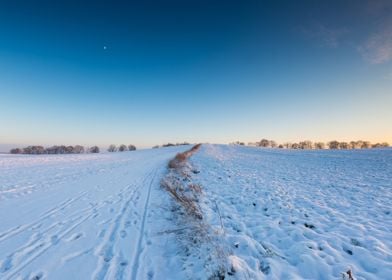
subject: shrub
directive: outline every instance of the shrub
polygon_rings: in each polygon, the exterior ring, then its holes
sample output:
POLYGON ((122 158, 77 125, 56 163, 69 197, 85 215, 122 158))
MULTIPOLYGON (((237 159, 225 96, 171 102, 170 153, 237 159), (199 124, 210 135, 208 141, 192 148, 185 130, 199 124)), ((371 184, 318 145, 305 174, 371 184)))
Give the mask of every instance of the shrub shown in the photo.
POLYGON ((15 149, 11 149, 10 152, 12 154, 22 154, 23 152, 23 150, 19 148, 13 148, 15 149))
POLYGON ((123 144, 119 146, 118 150, 119 152, 123 152, 128 150, 126 145, 123 144))
POLYGON ((129 146, 128 144, 128 149, 129 151, 133 151, 136 150, 136 146, 135 146, 131 144, 129 146))
POLYGON ((350 146, 349 143, 345 142, 340 142, 339 145, 339 149, 349 149, 350 146))
POLYGON ((97 146, 92 146, 94 147, 90 147, 89 150, 90 153, 99 153, 100 151, 99 147, 97 146))
POLYGON ((287 149, 290 149, 292 145, 291 143, 287 142, 283 144, 283 147, 287 149))
POLYGON ((175 144, 169 143, 162 145, 162 147, 170 147, 175 146, 175 144))
POLYGON ((51 146, 53 147, 49 147, 45 149, 47 154, 56 154, 57 152, 57 146, 51 146))
POLYGON ((68 146, 65 148, 65 152, 68 154, 74 153, 74 147, 72 146, 68 146))
POLYGON ((270 145, 270 141, 266 139, 262 139, 258 144, 258 146, 263 147, 269 147, 270 145))
POLYGON ((366 149, 370 148, 371 145, 369 141, 363 141, 361 147, 361 149, 366 149))
POLYGON ((229 144, 232 145, 239 145, 244 146, 245 144, 245 143, 240 141, 236 141, 229 144))
POLYGON ((63 154, 67 153, 67 150, 66 146, 62 145, 60 146, 54 146, 55 150, 55 154, 63 154))
POLYGON ((44 147, 40 146, 29 146, 25 148, 23 148, 23 153, 26 154, 44 154, 45 152, 45 151, 44 147))
POLYGON ((84 153, 85 150, 83 146, 79 145, 75 145, 73 148, 73 153, 77 154, 84 153))
POLYGON ((389 147, 389 143, 385 142, 383 142, 382 144, 381 142, 381 147, 385 147, 383 148, 389 147))
POLYGON ((325 144, 322 142, 317 142, 315 143, 314 144, 314 148, 317 149, 325 149, 325 144))
POLYGON ((329 149, 338 149, 339 147, 339 142, 335 140, 333 141, 328 142, 328 145, 329 149))
POLYGON ((352 149, 356 149, 360 147, 360 146, 357 145, 357 141, 350 141, 349 144, 349 148, 352 149))
POLYGON ((300 149, 312 149, 313 147, 313 143, 311 141, 307 140, 305 141, 298 142, 300 143, 298 144, 300 149))
POLYGON ((116 145, 112 144, 108 147, 108 152, 116 152, 117 150, 117 149, 116 145))
POLYGON ((299 149, 300 147, 298 143, 292 143, 291 146, 292 149, 299 149))

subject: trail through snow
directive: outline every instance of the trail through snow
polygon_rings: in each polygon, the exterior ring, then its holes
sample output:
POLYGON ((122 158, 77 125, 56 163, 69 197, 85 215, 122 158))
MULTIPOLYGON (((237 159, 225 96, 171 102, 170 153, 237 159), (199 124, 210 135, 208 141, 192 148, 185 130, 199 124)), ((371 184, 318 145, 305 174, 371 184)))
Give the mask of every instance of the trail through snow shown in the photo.
POLYGON ((70 279, 71 275, 75 279, 159 279, 158 267, 166 267, 167 259, 158 257, 169 251, 175 252, 175 242, 168 243, 168 236, 161 236, 156 233, 165 228, 166 219, 162 209, 169 202, 159 186, 159 180, 166 171, 167 161, 179 151, 183 151, 186 147, 171 148, 121 153, 73 155, 57 155, 27 156, 0 155, 0 279, 70 279), (159 258, 159 264, 151 262, 159 258))

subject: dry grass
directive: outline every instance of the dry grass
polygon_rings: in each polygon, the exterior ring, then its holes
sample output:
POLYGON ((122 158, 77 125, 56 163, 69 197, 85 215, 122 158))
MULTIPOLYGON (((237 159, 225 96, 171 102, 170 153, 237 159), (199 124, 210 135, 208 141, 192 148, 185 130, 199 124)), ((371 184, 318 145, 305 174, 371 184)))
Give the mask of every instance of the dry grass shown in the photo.
POLYGON ((169 161, 168 167, 172 169, 178 169, 182 168, 185 164, 188 158, 190 157, 200 148, 201 144, 194 145, 191 149, 186 151, 182 153, 178 153, 173 159, 169 161))
POLYGON ((196 194, 200 194, 202 193, 202 189, 200 185, 198 184, 189 184, 188 187, 192 192, 196 194))
POLYGON ((201 212, 201 211, 196 202, 194 198, 187 195, 187 192, 186 192, 178 181, 174 179, 165 179, 161 182, 161 186, 174 198, 176 202, 180 204, 186 212, 188 214, 196 218, 201 220, 203 218, 201 212))
MULTIPOLYGON (((167 232, 176 234, 179 241, 183 244, 186 256, 193 258, 206 258, 205 267, 214 272, 208 279, 224 279, 226 271, 226 263, 227 257, 223 249, 222 250, 216 240, 216 236, 211 232, 211 228, 203 217, 202 211, 200 207, 199 202, 203 194, 202 186, 192 182, 192 178, 191 173, 196 174, 200 172, 193 172, 190 164, 188 164, 188 160, 193 154, 199 150, 201 144, 197 144, 190 149, 182 153, 178 153, 168 164, 168 174, 161 180, 161 187, 169 193, 175 203, 174 214, 177 219, 178 228, 167 232), (209 252, 207 257, 203 255, 203 250, 209 252)), ((221 220, 221 225, 223 230, 223 224, 221 220)))
POLYGON ((201 210, 198 204, 198 197, 202 192, 200 185, 192 184, 187 185, 183 182, 190 181, 190 176, 188 171, 187 173, 187 168, 185 168, 187 160, 200 148, 201 144, 197 144, 190 149, 182 153, 178 153, 171 161, 170 159, 168 166, 171 171, 161 182, 161 186, 171 195, 178 204, 182 206, 186 213, 191 216, 199 220, 203 219, 201 210))

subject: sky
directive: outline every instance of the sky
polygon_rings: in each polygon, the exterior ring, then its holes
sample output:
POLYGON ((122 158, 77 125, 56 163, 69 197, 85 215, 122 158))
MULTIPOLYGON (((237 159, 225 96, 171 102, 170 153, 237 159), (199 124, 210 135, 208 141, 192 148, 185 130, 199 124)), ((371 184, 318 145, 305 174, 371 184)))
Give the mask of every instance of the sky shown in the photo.
POLYGON ((0 147, 7 149, 12 146, 36 145, 75 144, 104 146, 123 143, 146 147, 169 142, 201 142, 226 143, 238 140, 251 142, 266 138, 280 142, 306 140, 320 141, 337 140, 345 141, 362 139, 374 142, 385 141, 392 143, 392 0, 291 1, 206 1, 202 0, 172 1, 73 1, 16 1, 0 1, 0 147))

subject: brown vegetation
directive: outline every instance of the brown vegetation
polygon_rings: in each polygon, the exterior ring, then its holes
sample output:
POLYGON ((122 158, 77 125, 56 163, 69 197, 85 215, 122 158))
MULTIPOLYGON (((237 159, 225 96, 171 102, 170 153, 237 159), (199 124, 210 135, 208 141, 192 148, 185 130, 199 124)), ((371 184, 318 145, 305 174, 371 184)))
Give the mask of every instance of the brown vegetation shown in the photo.
POLYGON ((194 145, 191 149, 186 151, 182 153, 178 153, 173 159, 169 161, 168 166, 169 168, 173 169, 177 169, 183 167, 185 164, 187 159, 191 156, 200 148, 201 144, 194 145))
POLYGON ((195 199, 197 194, 202 192, 200 187, 200 190, 189 186, 188 190, 185 190, 180 182, 176 178, 171 177, 163 179, 161 185, 175 200, 175 201, 181 205, 188 215, 189 215, 201 220, 203 217, 200 209, 195 199))

